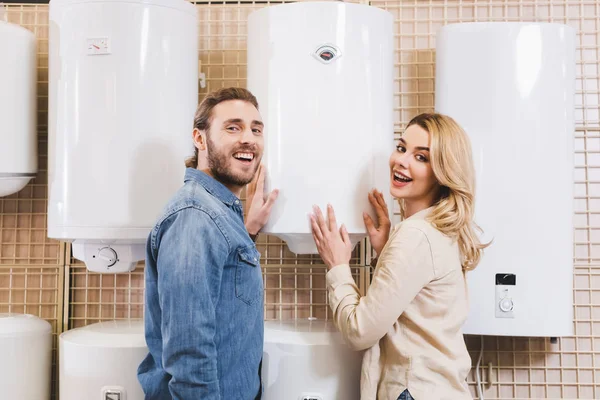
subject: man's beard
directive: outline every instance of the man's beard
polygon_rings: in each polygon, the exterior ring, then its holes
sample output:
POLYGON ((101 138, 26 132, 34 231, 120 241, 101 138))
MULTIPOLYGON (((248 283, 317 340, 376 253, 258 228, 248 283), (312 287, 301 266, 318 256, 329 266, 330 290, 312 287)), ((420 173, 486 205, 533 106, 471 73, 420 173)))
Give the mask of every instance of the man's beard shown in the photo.
MULTIPOLYGON (((225 185, 229 185, 244 186, 251 182, 255 174, 258 169, 259 163, 256 163, 254 170, 249 176, 238 176, 233 174, 230 166, 231 160, 229 155, 219 152, 212 141, 207 137, 208 147, 208 166, 210 171, 214 178, 225 185)), ((256 152, 256 146, 241 146, 232 153, 233 155, 237 152, 251 152, 255 154, 255 159, 258 155, 256 152)))

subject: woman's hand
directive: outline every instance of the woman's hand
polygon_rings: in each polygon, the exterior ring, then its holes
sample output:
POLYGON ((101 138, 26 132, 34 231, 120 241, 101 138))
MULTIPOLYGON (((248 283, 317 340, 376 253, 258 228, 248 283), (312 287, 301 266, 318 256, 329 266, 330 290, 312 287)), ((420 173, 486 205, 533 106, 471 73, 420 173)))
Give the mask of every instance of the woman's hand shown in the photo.
POLYGON ((311 220, 312 232, 319 254, 329 269, 341 264, 349 264, 352 251, 352 247, 348 233, 344 225, 338 230, 334 211, 332 206, 328 204, 327 215, 327 222, 318 206, 314 206, 314 214, 310 215, 311 220))
POLYGON ((377 218, 377 228, 375 225, 371 217, 367 213, 363 213, 363 218, 370 240, 371 244, 377 255, 379 255, 388 241, 391 227, 391 222, 389 216, 388 208, 382 193, 374 189, 368 194, 368 198, 375 211, 377 218))

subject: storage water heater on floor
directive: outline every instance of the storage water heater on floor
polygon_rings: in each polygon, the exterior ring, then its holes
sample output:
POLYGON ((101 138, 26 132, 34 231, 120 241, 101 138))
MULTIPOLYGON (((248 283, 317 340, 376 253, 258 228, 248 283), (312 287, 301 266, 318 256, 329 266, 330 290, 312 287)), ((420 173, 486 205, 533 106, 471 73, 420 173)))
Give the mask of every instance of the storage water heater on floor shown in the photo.
POLYGON ((484 231, 483 241, 494 241, 485 251, 479 267, 467 274, 471 310, 463 331, 468 334, 527 336, 568 336, 573 334, 573 263, 574 161, 575 29, 564 25, 540 23, 468 23, 447 25, 436 36, 436 111, 452 116, 465 129, 471 140, 476 172, 476 198, 475 219, 484 231))
POLYGON ((50 323, 33 315, 23 314, 11 314, 0 314, 0 391, 2 399, 29 400, 49 400, 51 396, 52 350, 52 329, 50 323))
POLYGON ((345 223, 354 245, 366 235, 362 214, 365 210, 373 215, 367 195, 373 187, 383 192, 391 209, 389 156, 394 149, 393 134, 393 16, 388 12, 372 6, 338 2, 299 2, 263 8, 250 14, 248 21, 248 89, 257 97, 260 112, 265 123, 265 152, 263 162, 268 168, 267 187, 281 191, 263 232, 277 236, 286 242, 291 251, 298 254, 316 253, 308 216, 314 203, 325 210, 327 203, 333 204, 339 224, 345 223))
POLYGON ((60 400, 110 400, 114 399, 125 400, 144 400, 144 393, 137 379, 137 368, 148 353, 144 335, 144 326, 143 321, 130 320, 132 321, 106 321, 67 331, 61 334, 59 340, 59 382, 60 400))
POLYGON ((150 231, 170 197, 183 185, 186 158, 192 154, 193 144, 191 137, 194 113, 198 102, 198 38, 196 7, 185 0, 51 0, 49 8, 49 171, 48 234, 50 238, 73 242, 73 256, 85 262, 88 269, 99 272, 120 272, 134 269, 137 261, 144 259, 144 244, 150 231))
POLYGON ((265 321, 264 348, 262 367, 262 377, 264 388, 263 400, 303 400, 307 399, 322 400, 360 400, 360 375, 363 352, 353 351, 344 343, 340 333, 331 322, 323 321, 295 320, 293 321, 265 321))
POLYGON ((36 42, 35 36, 32 32, 18 25, 0 21, 0 176, 0 197, 9 195, 17 192, 24 188, 31 179, 35 177, 37 169, 36 93, 37 77, 36 42))

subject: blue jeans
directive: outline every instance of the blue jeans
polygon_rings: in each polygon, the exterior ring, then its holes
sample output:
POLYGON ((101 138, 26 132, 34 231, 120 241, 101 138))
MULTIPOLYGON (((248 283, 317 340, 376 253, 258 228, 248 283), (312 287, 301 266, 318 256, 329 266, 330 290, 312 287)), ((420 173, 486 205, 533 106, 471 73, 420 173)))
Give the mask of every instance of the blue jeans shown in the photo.
POLYGON ((399 397, 398 400, 415 400, 411 395, 408 390, 407 388, 399 397))

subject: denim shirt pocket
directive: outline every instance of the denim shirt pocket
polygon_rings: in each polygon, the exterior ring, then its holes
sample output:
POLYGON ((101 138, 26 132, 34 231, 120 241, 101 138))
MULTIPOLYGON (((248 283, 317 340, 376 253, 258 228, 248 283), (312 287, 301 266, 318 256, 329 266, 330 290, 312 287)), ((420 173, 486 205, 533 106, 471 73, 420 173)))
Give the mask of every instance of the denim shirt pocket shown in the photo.
POLYGON ((237 260, 235 276, 235 293, 237 298, 249 305, 252 305, 262 298, 263 285, 262 284, 262 273, 260 267, 260 254, 254 245, 250 246, 242 247, 237 250, 237 260))

